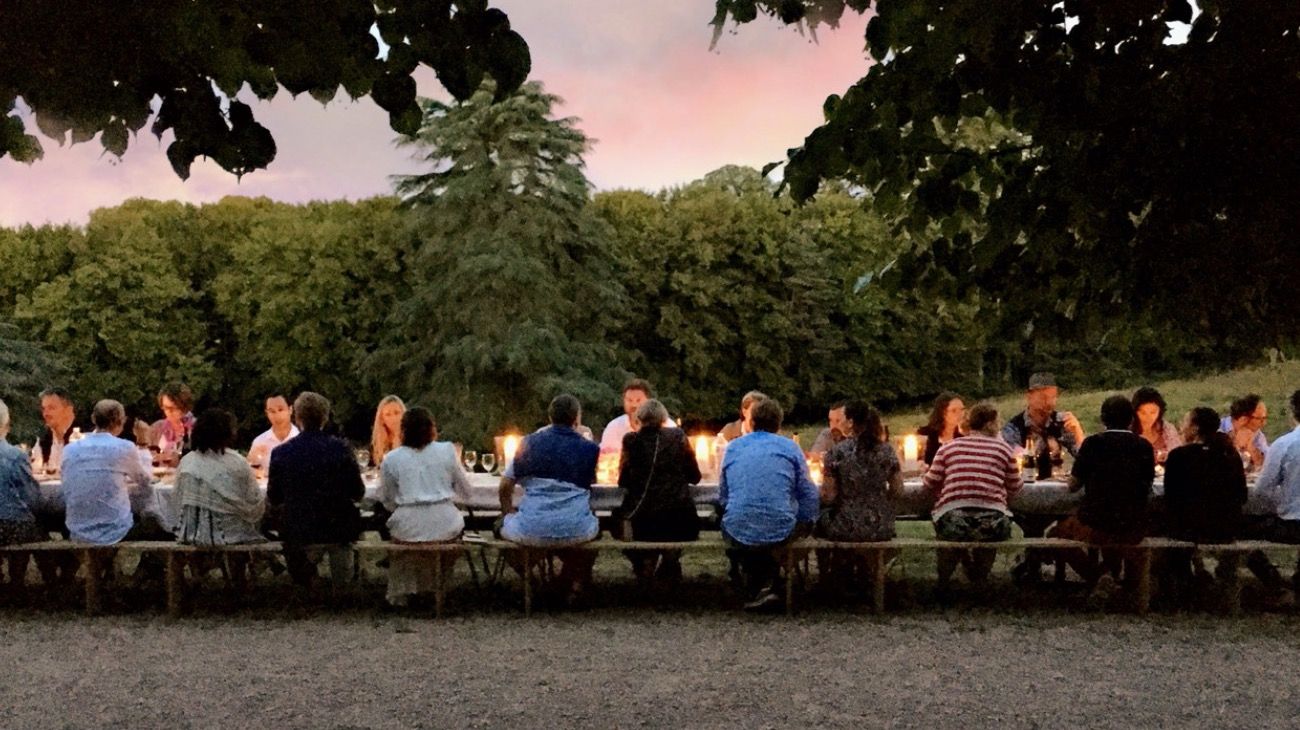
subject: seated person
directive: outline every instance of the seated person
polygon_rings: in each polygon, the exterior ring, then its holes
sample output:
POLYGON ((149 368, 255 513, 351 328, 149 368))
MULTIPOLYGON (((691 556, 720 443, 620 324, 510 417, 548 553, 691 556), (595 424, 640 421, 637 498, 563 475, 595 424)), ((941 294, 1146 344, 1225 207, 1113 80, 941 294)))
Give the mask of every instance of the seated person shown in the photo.
MULTIPOLYGON (((1130 431, 1134 416, 1131 399, 1120 395, 1107 397, 1101 407, 1100 420, 1106 430, 1085 440, 1074 463, 1069 483, 1071 491, 1083 490, 1082 501, 1075 515, 1065 518, 1049 531, 1049 536, 1101 545, 1122 545, 1140 543, 1148 531, 1148 512, 1155 465, 1152 444, 1130 431)), ((1122 563, 1134 557, 1126 549, 1104 549, 1102 553, 1104 570, 1100 573, 1083 550, 1067 551, 1065 559, 1089 584, 1095 584, 1096 598, 1104 601, 1112 591, 1122 563)))
POLYGON ((940 447, 953 439, 963 436, 962 424, 965 419, 966 410, 964 401, 955 394, 946 392, 939 395, 935 400, 927 423, 917 430, 918 435, 927 437, 921 461, 927 465, 932 464, 935 455, 940 447))
POLYGON ((68 391, 58 387, 45 389, 40 395, 41 412, 45 427, 32 453, 32 461, 43 469, 53 472, 58 471, 61 465, 62 451, 70 441, 74 431, 76 416, 74 404, 68 391))
POLYGON ((270 425, 269 429, 258 435, 252 442, 247 459, 255 468, 267 466, 270 452, 283 443, 299 434, 298 427, 292 423, 293 412, 285 396, 281 394, 272 394, 266 398, 264 413, 270 425))
POLYGON ((843 409, 844 417, 840 425, 849 437, 832 448, 824 459, 823 473, 824 477, 820 492, 822 509, 816 525, 816 535, 830 540, 852 542, 885 541, 893 538, 895 533, 895 514, 892 500, 903 495, 903 481, 896 451, 884 438, 884 429, 880 414, 866 402, 854 400, 846 403, 843 409))
MULTIPOLYGON (((640 406, 635 415, 641 428, 624 436, 618 484, 625 490, 624 502, 614 517, 629 524, 631 534, 623 534, 624 539, 643 541, 672 542, 695 541, 699 534, 699 520, 689 486, 699 482, 701 475, 695 455, 685 434, 681 429, 665 425, 668 419, 667 409, 658 401, 650 398, 640 406)), ((636 576, 645 580, 655 576, 671 581, 681 577, 680 551, 627 552, 636 576)))
POLYGON ((1177 427, 1165 419, 1167 405, 1159 391, 1151 387, 1141 387, 1136 390, 1132 398, 1132 403, 1135 413, 1132 431, 1151 443, 1154 450, 1157 464, 1164 464, 1172 451, 1182 445, 1182 438, 1177 427))
MULTIPOLYGON (((1165 465, 1164 504, 1166 532, 1171 538, 1199 543, 1232 542, 1240 531, 1242 509, 1248 495, 1245 475, 1242 462, 1227 436, 1219 432, 1220 416, 1212 408, 1196 407, 1187 414, 1183 422, 1182 445, 1170 451, 1165 465)), ((1162 576, 1166 587, 1177 599, 1191 592, 1193 551, 1166 550, 1162 558, 1162 576)), ((1233 555, 1219 561, 1219 575, 1236 574, 1237 562, 1233 555)))
MULTIPOLYGON (((40 497, 39 487, 32 474, 28 458, 21 450, 6 441, 10 428, 10 413, 5 403, 0 400, 0 546, 45 541, 49 536, 39 528, 34 515, 34 509, 40 497)), ((8 557, 9 584, 16 590, 23 588, 29 557, 27 553, 10 553, 8 557)))
POLYGON ((291 576, 298 585, 309 586, 316 573, 315 566, 308 558, 305 546, 327 544, 339 547, 329 551, 332 578, 335 583, 351 575, 352 544, 361 532, 360 514, 356 504, 364 495, 365 489, 355 457, 345 442, 323 432, 330 416, 330 402, 322 395, 308 391, 297 396, 293 408, 301 434, 278 447, 271 453, 267 494, 267 505, 279 508, 279 534, 284 543, 284 553, 291 576))
POLYGON ((850 434, 845 422, 845 401, 838 401, 831 406, 828 412, 828 427, 819 432, 810 449, 809 453, 823 456, 835 446, 849 438, 850 434))
POLYGON ((1262 430, 1267 421, 1267 408, 1258 394, 1249 394, 1234 401, 1230 407, 1230 413, 1221 420, 1220 430, 1229 436, 1235 449, 1244 459, 1249 458, 1251 470, 1262 468, 1269 446, 1267 439, 1262 430))
POLYGON ((193 450, 180 460, 173 494, 179 521, 177 540, 182 543, 207 546, 252 543, 266 541, 258 528, 264 511, 264 500, 250 465, 231 447, 236 435, 235 417, 223 410, 209 409, 196 419, 192 432, 193 450))
MULTIPOLYGON (((1246 538, 1290 544, 1300 544, 1300 389, 1290 397, 1293 430, 1280 437, 1269 448, 1255 484, 1256 492, 1275 508, 1274 513, 1252 521, 1245 527, 1246 538)), ((1262 552, 1256 552, 1248 556, 1247 564, 1271 592, 1270 601, 1284 605, 1294 602, 1294 592, 1300 589, 1300 563, 1298 563, 1291 590, 1287 590, 1279 572, 1262 552)))
POLYGON ((401 398, 395 395, 388 395, 381 399, 377 407, 372 429, 370 454, 372 467, 381 467, 386 454, 401 444, 401 421, 406 408, 401 398))
MULTIPOLYGON (((595 539, 599 533, 599 523, 590 506, 590 488, 595 479, 600 446, 584 438, 573 427, 580 421, 580 402, 573 395, 563 394, 552 399, 548 409, 550 425, 525 436, 500 482, 499 495, 502 514, 498 531, 501 538, 524 545, 548 548, 578 545, 595 539), (524 496, 517 508, 513 500, 515 484, 522 485, 524 496)), ((590 581, 595 554, 585 550, 555 550, 563 565, 559 578, 561 588, 570 602, 576 600, 590 581)), ((522 572, 525 567, 521 564, 515 567, 522 572)))
POLYGON ((162 454, 161 463, 172 465, 178 463, 180 456, 190 448, 190 433, 195 420, 192 412, 194 397, 189 387, 179 382, 173 382, 165 385, 158 394, 158 402, 164 417, 151 425, 149 437, 149 446, 162 454))
POLYGON ((819 499, 817 487, 811 480, 803 453, 791 439, 778 435, 784 413, 776 400, 764 398, 754 402, 749 413, 754 431, 729 444, 721 467, 718 501, 722 514, 722 534, 729 547, 728 553, 739 562, 747 582, 747 610, 762 610, 779 605, 782 601, 775 588, 778 566, 772 551, 798 536, 809 534, 818 515, 819 499))
MULTIPOLYGON (((386 522, 392 541, 402 543, 420 543, 459 541, 464 529, 464 520, 453 499, 457 496, 468 499, 470 483, 451 443, 437 442, 437 426, 430 411, 420 406, 404 411, 400 425, 402 445, 386 454, 381 466, 381 487, 378 499, 391 515, 386 522)), ((449 570, 456 560, 456 554, 422 555, 410 553, 392 553, 389 558, 387 600, 391 606, 405 606, 411 595, 436 591, 437 566, 433 561, 441 559, 443 570, 449 570)))
MULTIPOLYGON (((632 379, 625 384, 622 393, 624 414, 612 420, 605 426, 600 443, 600 454, 620 453, 624 435, 634 429, 633 418, 639 406, 648 399, 655 397, 651 386, 647 381, 640 379, 632 379)), ((669 428, 677 426, 670 417, 665 423, 669 428)))
POLYGON ((754 390, 746 393, 742 398, 739 413, 741 417, 737 420, 729 423, 715 436, 715 452, 724 452, 726 443, 733 441, 752 431, 749 422, 749 413, 754 401, 768 397, 760 391, 754 390))
MULTIPOLYGON (((125 424, 125 410, 118 401, 101 399, 94 407, 91 420, 95 428, 94 432, 67 446, 63 452, 62 486, 67 526, 71 540, 99 545, 112 545, 124 541, 170 540, 174 538, 162 524, 149 472, 138 456, 136 447, 129 441, 118 438, 125 424)), ((161 557, 155 553, 141 555, 136 576, 161 580, 163 569, 161 557)), ((101 572, 112 568, 112 554, 99 557, 105 561, 89 568, 101 572)))
MULTIPOLYGON (((940 447, 924 477, 924 487, 937 496, 931 514, 938 539, 957 542, 997 542, 1007 540, 1011 535, 1011 513, 1008 506, 1011 499, 1022 487, 1020 472, 1012 447, 999 437, 999 414, 992 405, 978 404, 969 413, 969 428, 966 437, 952 440, 940 447)), ((958 564, 962 564, 971 584, 982 584, 987 578, 996 556, 996 551, 991 549, 961 550, 944 549, 937 552, 939 591, 945 591, 958 564)))
POLYGON ((1032 436, 1037 449, 1058 450, 1062 448, 1076 456, 1085 436, 1079 421, 1072 413, 1055 411, 1060 392, 1054 377, 1051 373, 1035 373, 1030 378, 1027 393, 1027 408, 1007 421, 1001 432, 1002 438, 1014 448, 1027 446, 1032 436))

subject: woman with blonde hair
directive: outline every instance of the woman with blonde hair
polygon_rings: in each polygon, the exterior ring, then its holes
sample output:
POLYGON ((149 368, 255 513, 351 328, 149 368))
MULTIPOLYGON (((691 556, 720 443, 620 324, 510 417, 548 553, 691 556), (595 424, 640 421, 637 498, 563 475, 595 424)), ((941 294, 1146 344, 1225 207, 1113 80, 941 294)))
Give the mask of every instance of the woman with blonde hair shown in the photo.
POLYGON ((401 445, 402 432, 401 425, 406 408, 402 399, 395 395, 387 395, 378 403, 372 430, 371 449, 371 466, 380 467, 386 454, 401 445))

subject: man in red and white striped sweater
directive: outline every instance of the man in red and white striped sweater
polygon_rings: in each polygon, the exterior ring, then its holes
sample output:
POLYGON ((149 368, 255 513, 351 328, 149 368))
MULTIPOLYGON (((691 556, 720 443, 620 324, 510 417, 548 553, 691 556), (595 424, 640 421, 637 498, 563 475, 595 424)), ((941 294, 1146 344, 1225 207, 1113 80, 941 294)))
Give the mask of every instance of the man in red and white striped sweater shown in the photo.
MULTIPOLYGON (((989 404, 980 404, 970 409, 967 436, 949 441, 940 448, 924 478, 925 487, 937 496, 931 513, 937 536, 942 540, 965 542, 996 542, 1008 539, 1011 534, 1011 513, 1008 507, 1009 500, 1023 485, 1013 449, 999 437, 1000 421, 998 411, 989 404)), ((973 583, 982 583, 987 577, 996 556, 993 550, 961 550, 938 550, 937 556, 940 591, 945 590, 958 563, 964 564, 968 579, 973 583)))

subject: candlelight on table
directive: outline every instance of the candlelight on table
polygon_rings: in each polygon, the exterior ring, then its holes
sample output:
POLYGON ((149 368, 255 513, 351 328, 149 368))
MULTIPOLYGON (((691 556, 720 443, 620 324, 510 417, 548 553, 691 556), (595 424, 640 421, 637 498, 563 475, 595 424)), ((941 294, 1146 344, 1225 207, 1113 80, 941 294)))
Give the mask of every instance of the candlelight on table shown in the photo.
POLYGON ((702 475, 710 472, 712 446, 710 437, 703 435, 698 435, 693 437, 695 458, 700 471, 702 475))
POLYGON ((903 443, 903 470, 914 470, 918 468, 918 460, 919 446, 918 437, 914 434, 905 436, 903 443))

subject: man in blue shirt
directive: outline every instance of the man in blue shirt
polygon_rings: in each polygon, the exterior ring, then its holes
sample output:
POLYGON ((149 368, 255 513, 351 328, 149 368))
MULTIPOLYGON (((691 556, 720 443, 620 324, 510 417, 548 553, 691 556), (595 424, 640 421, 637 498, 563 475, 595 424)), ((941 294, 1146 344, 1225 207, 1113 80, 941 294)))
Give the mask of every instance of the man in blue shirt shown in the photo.
MULTIPOLYGON (((1290 402, 1293 430, 1277 439, 1267 450, 1255 486, 1255 491, 1273 505, 1274 513, 1263 518, 1246 529, 1246 536, 1253 539, 1300 545, 1300 389, 1291 394, 1290 402)), ((1275 602, 1286 604, 1292 603, 1295 597, 1286 595, 1285 584, 1279 572, 1262 551, 1255 551, 1248 556, 1247 563, 1250 568, 1273 593, 1275 602)), ((1300 590, 1300 562, 1293 578, 1293 591, 1300 590)))
POLYGON ((723 537, 731 547, 729 553, 739 561, 746 576, 750 601, 744 606, 752 611, 777 606, 781 602, 774 586, 778 566, 772 551, 793 538, 810 532, 819 510, 819 492, 811 480, 803 453, 793 441, 777 434, 783 420, 783 410, 774 399, 762 399, 752 406, 750 416, 754 431, 729 444, 721 468, 718 502, 723 511, 722 524, 723 537))
POLYGON ((155 505, 150 477, 140 459, 137 449, 131 442, 118 438, 125 422, 125 414, 122 404, 112 400, 101 400, 95 405, 91 420, 97 430, 64 448, 62 467, 62 490, 66 511, 66 521, 72 540, 101 545, 113 544, 124 540, 136 525, 135 515, 143 515, 155 505))

